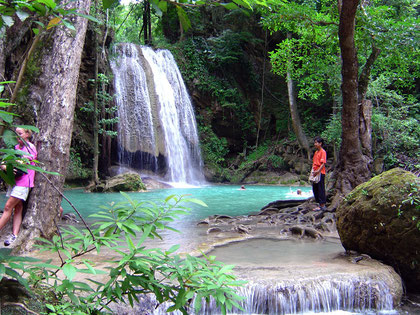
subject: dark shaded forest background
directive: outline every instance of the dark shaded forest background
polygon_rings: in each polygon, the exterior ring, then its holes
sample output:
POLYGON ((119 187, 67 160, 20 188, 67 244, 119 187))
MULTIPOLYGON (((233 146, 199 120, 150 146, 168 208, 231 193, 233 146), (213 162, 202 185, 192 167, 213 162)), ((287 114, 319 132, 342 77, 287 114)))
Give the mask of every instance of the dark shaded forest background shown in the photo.
MULTIPOLYGON (((242 182, 252 172, 296 173, 305 178, 308 172, 308 147, 298 139, 291 112, 288 82, 293 82, 293 96, 300 121, 298 127, 311 146, 313 136, 320 135, 326 140, 326 148, 330 158, 328 167, 332 169, 336 163, 341 140, 341 92, 340 53, 338 47, 338 16, 336 2, 322 1, 311 3, 303 1, 269 10, 229 9, 221 5, 183 6, 191 26, 186 30, 180 21, 177 6, 168 6, 166 12, 159 12, 152 5, 149 22, 145 19, 146 5, 142 3, 114 7, 107 11, 96 3, 92 3, 91 14, 100 20, 102 24, 89 22, 79 78, 74 129, 72 139, 68 183, 87 184, 93 176, 95 139, 94 119, 99 119, 99 177, 107 176, 116 151, 115 138, 117 120, 113 100, 112 74, 109 67, 113 46, 119 42, 132 42, 172 50, 192 98, 199 127, 200 140, 208 180, 216 182, 242 182), (93 102, 99 103, 98 118, 93 116, 93 102)), ((372 169, 373 175, 397 166, 419 173, 419 92, 418 23, 418 8, 413 1, 375 1, 369 4, 363 2, 356 21, 356 41, 361 72, 375 48, 380 51, 371 69, 366 97, 372 104, 372 169)), ((16 24, 7 31, 15 37, 5 50, 6 62, 5 79, 15 77, 20 59, 30 39, 30 20, 16 24)), ((30 63, 25 76, 25 86, 19 94, 17 111, 25 122, 34 123, 33 110, 26 105, 31 101, 25 93, 40 69, 30 63)), ((271 179, 261 180, 269 184, 271 179)))

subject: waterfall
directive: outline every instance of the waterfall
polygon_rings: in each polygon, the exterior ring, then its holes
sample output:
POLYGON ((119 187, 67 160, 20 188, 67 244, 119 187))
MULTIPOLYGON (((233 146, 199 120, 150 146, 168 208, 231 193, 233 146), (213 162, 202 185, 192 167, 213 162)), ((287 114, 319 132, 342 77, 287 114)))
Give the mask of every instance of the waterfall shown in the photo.
MULTIPOLYGON (((240 303, 244 310, 243 313, 248 314, 293 314, 344 311, 365 313, 367 311, 388 311, 393 309, 393 297, 386 283, 384 282, 371 279, 363 279, 343 276, 341 279, 329 279, 325 278, 305 279, 275 284, 249 283, 240 289, 238 294, 244 296, 245 300, 240 303)), ((215 303, 211 303, 202 313, 207 314, 213 314, 215 309, 215 303)))
MULTIPOLYGON (((276 283, 250 282, 238 289, 237 294, 246 298, 239 303, 243 309, 242 311, 235 308, 227 313, 232 314, 305 314, 322 313, 381 314, 389 314, 394 308, 392 295, 386 282, 366 277, 355 277, 343 274, 341 278, 325 278, 321 277, 310 279, 303 279, 276 283)), ((155 297, 151 295, 143 296, 141 303, 136 305, 130 312, 129 307, 118 306, 118 314, 136 314, 136 308, 144 311, 149 310, 150 314, 161 315, 167 314, 166 309, 170 307, 173 303, 164 303, 158 306, 155 297)), ((198 314, 205 314, 212 315, 221 313, 213 299, 207 305, 203 298, 202 308, 198 314)), ((189 314, 196 314, 192 306, 188 311, 189 314)), ((169 314, 182 314, 177 311, 169 314)))
POLYGON ((195 117, 191 101, 179 70, 171 53, 167 50, 159 50, 155 51, 149 47, 142 47, 132 44, 121 44, 116 47, 115 51, 118 57, 110 63, 114 76, 114 84, 116 92, 116 102, 118 109, 119 124, 118 131, 119 164, 141 170, 149 170, 162 176, 167 181, 177 183, 185 183, 198 185, 204 182, 203 167, 199 146, 199 142, 195 117))

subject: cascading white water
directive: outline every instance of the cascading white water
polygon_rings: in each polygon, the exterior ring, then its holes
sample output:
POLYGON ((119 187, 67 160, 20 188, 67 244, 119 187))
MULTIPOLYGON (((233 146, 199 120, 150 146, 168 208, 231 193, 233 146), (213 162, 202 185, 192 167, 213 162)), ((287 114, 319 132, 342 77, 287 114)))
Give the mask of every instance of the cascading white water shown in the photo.
POLYGON ((120 164, 136 167, 139 162, 135 161, 136 157, 133 153, 141 151, 149 153, 146 158, 143 153, 142 160, 147 159, 139 164, 150 164, 152 170, 156 170, 157 166, 157 157, 158 153, 156 144, 150 100, 149 92, 147 86, 146 74, 143 68, 140 57, 139 46, 127 44, 123 44, 116 47, 115 52, 120 56, 111 62, 111 66, 114 77, 114 86, 116 91, 115 100, 117 106, 119 122, 118 127, 118 135, 119 153, 118 157, 120 164))
MULTIPOLYGON (((246 298, 239 303, 243 310, 233 308, 228 314, 270 314, 274 315, 287 314, 312 314, 316 313, 347 314, 395 314, 392 295, 386 283, 368 278, 356 278, 343 275, 341 279, 314 278, 301 281, 272 283, 251 282, 238 289, 237 294, 246 298)), ((145 313, 157 315, 165 315, 167 309, 174 304, 167 302, 159 305, 154 295, 142 295, 140 303, 135 305, 133 309, 120 305, 114 309, 117 314, 137 314, 139 309, 145 313)), ((203 308, 197 313, 193 310, 194 300, 188 310, 188 314, 213 315, 221 313, 212 297, 209 304, 203 299, 201 304, 203 308)), ((169 312, 169 314, 180 315, 180 311, 169 312)))
POLYGON ((181 182, 197 184, 203 181, 202 171, 202 161, 200 156, 198 135, 195 117, 190 99, 181 75, 172 54, 167 50, 159 50, 155 52, 149 47, 142 47, 143 55, 148 62, 152 70, 155 84, 155 91, 158 97, 160 108, 159 115, 164 133, 166 146, 169 180, 173 182, 181 182))
MULTIPOLYGON (((228 314, 270 314, 274 315, 289 314, 333 313, 337 312, 351 314, 388 314, 394 308, 392 295, 386 282, 374 280, 367 278, 356 278, 343 275, 341 279, 316 278, 300 281, 272 283, 251 282, 238 289, 237 294, 246 298, 239 303, 244 310, 233 308, 228 314)), ((143 299, 139 308, 145 310, 146 306, 150 308, 151 314, 160 315, 167 314, 166 309, 170 307, 173 303, 164 303, 156 307, 157 303, 154 296, 150 295, 146 299, 143 295, 143 299)), ((193 307, 188 310, 188 314, 202 314, 209 315, 220 314, 220 310, 212 298, 208 304, 203 298, 201 311, 195 313, 193 307)), ((169 314, 182 314, 179 310, 169 314)))
POLYGON ((155 51, 148 47, 140 47, 133 44, 122 44, 117 47, 116 51, 119 56, 111 65, 113 70, 119 119, 119 164, 139 169, 150 169, 155 172, 164 174, 165 181, 198 185, 204 183, 204 177, 202 171, 203 165, 199 148, 199 143, 195 117, 191 101, 181 75, 172 54, 166 50, 155 51), (158 157, 165 157, 165 162, 163 167, 158 163, 158 157))

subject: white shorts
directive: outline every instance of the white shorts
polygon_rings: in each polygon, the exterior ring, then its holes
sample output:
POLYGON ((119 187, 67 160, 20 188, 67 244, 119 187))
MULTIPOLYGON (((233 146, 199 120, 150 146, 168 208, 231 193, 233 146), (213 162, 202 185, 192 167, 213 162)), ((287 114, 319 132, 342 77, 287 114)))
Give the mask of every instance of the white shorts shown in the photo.
POLYGON ((6 197, 13 197, 26 201, 27 198, 29 193, 30 189, 29 187, 15 186, 11 187, 10 185, 6 194, 6 197))

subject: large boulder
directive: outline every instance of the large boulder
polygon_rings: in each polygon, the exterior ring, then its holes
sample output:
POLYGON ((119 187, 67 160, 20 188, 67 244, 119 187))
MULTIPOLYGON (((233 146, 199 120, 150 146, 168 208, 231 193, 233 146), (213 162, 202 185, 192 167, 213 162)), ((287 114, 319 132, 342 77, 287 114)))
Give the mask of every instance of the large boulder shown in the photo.
POLYGON ((93 187, 87 188, 92 192, 109 192, 130 191, 141 191, 146 190, 146 186, 143 183, 141 178, 139 174, 135 173, 123 173, 125 174, 120 174, 110 178, 104 181, 93 187))
POLYGON ((411 173, 397 168, 383 173, 356 187, 345 199, 337 209, 337 229, 345 249, 365 253, 394 267, 404 280, 408 289, 414 292, 420 291, 420 237, 420 179, 411 173))

